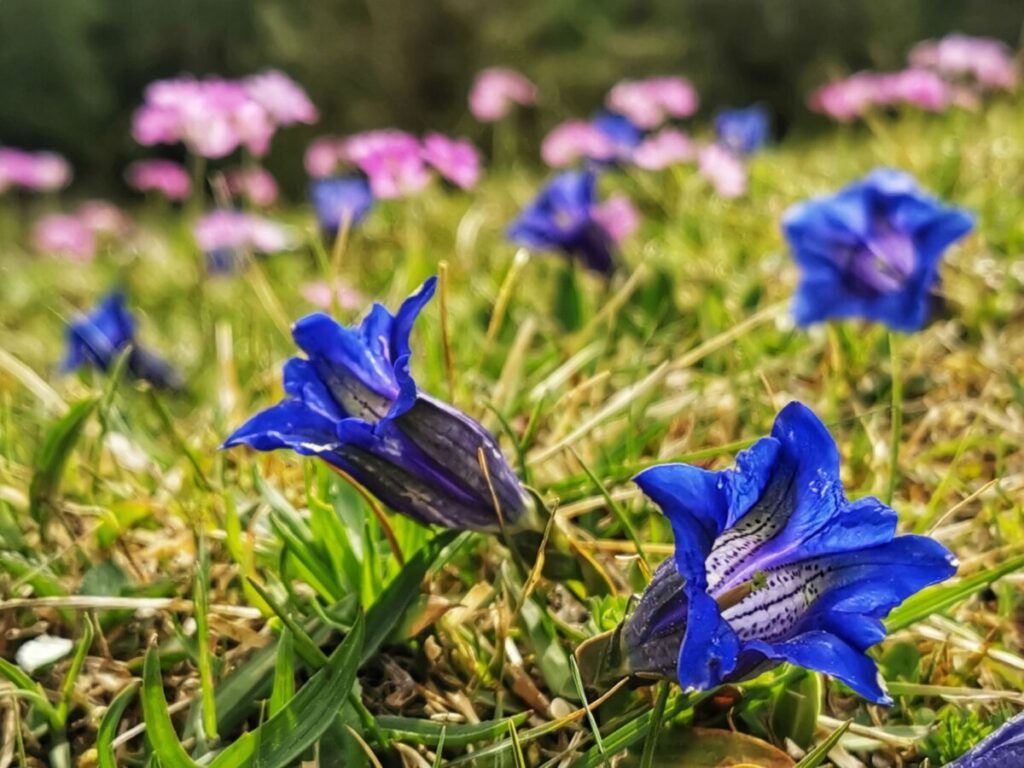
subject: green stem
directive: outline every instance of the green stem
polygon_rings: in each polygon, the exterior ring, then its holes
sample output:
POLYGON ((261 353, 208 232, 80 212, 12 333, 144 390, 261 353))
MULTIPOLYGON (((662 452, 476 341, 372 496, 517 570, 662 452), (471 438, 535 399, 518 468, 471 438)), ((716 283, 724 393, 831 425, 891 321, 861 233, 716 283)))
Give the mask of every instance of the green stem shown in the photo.
POLYGON ((890 332, 888 337, 890 356, 891 390, 891 424, 889 480, 885 500, 886 504, 891 506, 892 501, 899 478, 899 454, 902 432, 902 382, 898 350, 895 333, 890 332))

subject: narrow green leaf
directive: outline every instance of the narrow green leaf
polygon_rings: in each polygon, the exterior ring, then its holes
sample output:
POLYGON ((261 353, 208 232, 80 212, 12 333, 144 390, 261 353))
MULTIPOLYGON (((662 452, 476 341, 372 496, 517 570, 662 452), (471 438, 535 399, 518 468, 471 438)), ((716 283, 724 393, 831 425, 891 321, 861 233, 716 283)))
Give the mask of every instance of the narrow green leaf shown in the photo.
POLYGON ((526 763, 521 744, 519 740, 517 729, 514 723, 510 720, 507 720, 507 727, 512 745, 512 752, 514 763, 517 768, 526 768, 526 763))
POLYGON ((212 662, 212 653, 210 647, 210 636, 208 616, 209 608, 209 553, 204 538, 200 535, 198 543, 198 557, 194 582, 194 595, 198 670, 200 679, 202 719, 203 728, 206 738, 214 740, 218 738, 212 662))
POLYGON ((828 754, 836 745, 848 729, 852 721, 848 720, 833 731, 828 738, 805 755, 794 768, 817 768, 826 758, 828 754))
POLYGON ((80 673, 87 653, 92 644, 93 636, 93 627, 87 616, 82 618, 82 634, 75 649, 70 665, 63 681, 60 699, 56 709, 57 717, 62 727, 66 725, 67 716, 75 688, 75 684, 80 673))
POLYGON ((782 687, 772 704, 770 719, 772 731, 781 743, 787 737, 803 749, 812 744, 821 708, 823 689, 821 678, 817 673, 809 671, 799 679, 782 687))
POLYGON ((293 635, 286 627, 279 637, 277 653, 275 660, 273 686, 270 700, 269 711, 271 717, 280 712, 294 695, 294 666, 295 665, 293 635))
POLYGON ((117 695, 104 713, 98 728, 96 744, 97 756, 99 768, 117 768, 117 762, 113 747, 113 742, 117 734, 117 730, 124 711, 134 698, 139 688, 138 682, 132 682, 117 695))
POLYGON ((664 718, 665 709, 670 689, 669 681, 662 681, 659 686, 658 694, 653 712, 649 732, 645 741, 639 768, 652 768, 657 746, 658 739, 664 718))
POLYGON ((59 728, 61 721, 56 710, 49 701, 43 688, 40 684, 34 681, 22 669, 0 657, 0 674, 20 690, 31 696, 40 712, 48 722, 52 728, 59 728))
POLYGON ((474 724, 442 724, 431 720, 393 716, 380 716, 376 718, 379 729, 393 741, 441 747, 442 743, 454 747, 463 747, 480 742, 494 740, 507 733, 508 722, 512 721, 516 727, 523 726, 531 712, 520 712, 505 719, 488 721, 474 724))
POLYGON ((88 398, 72 405, 67 413, 49 428, 35 462, 35 470, 30 484, 29 497, 29 511, 34 520, 41 522, 43 518, 43 510, 54 498, 58 493, 66 464, 83 431, 89 417, 98 403, 98 398, 88 398))
POLYGON ((365 620, 359 613, 350 633, 329 658, 327 664, 308 681, 281 711, 255 730, 246 734, 217 756, 209 768, 240 768, 245 765, 260 768, 284 768, 290 765, 325 732, 334 720, 353 689, 365 635, 365 620))
POLYGON ((157 649, 151 646, 147 652, 144 660, 142 702, 144 719, 146 726, 146 737, 162 768, 194 768, 199 765, 191 759, 179 741, 172 722, 163 690, 159 656, 157 649))

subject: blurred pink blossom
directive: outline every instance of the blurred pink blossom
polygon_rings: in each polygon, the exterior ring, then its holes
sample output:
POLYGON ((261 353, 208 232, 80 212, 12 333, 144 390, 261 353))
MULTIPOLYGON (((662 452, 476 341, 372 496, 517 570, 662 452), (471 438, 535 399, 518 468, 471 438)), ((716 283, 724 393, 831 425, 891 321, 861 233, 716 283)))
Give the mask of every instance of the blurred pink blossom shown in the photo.
POLYGON ((696 91, 687 79, 680 77, 657 77, 641 80, 625 80, 613 86, 606 99, 606 105, 610 110, 624 116, 640 128, 649 130, 658 127, 670 117, 681 118, 689 117, 696 112, 699 103, 696 91))
POLYGON ((731 152, 716 144, 711 144, 700 148, 698 155, 698 163, 699 171, 712 185, 718 194, 726 198, 736 198, 745 194, 747 187, 747 172, 742 160, 731 152))
POLYGON ((227 172, 226 181, 229 192, 236 197, 243 197, 256 207, 268 207, 276 203, 279 195, 279 189, 276 181, 269 171, 261 167, 235 168, 227 172))
POLYGON ((536 86, 524 76, 512 69, 496 67, 483 70, 477 76, 472 86, 469 96, 469 107, 472 114, 481 122, 496 122, 506 117, 514 104, 525 106, 535 104, 537 93, 536 86))
POLYGON ((344 153, 344 140, 334 136, 323 136, 316 139, 308 145, 304 157, 304 166, 307 173, 314 178, 323 178, 333 174, 344 153))
POLYGON ((344 143, 343 158, 355 165, 367 175, 374 197, 382 199, 393 199, 416 193, 424 188, 430 181, 430 174, 423 160, 419 142, 415 136, 396 129, 383 129, 352 135, 344 143))
MULTIPOLYGON (((327 282, 320 281, 306 283, 300 287, 300 293, 308 302, 321 309, 330 310, 332 302, 332 291, 327 282)), ((338 284, 335 292, 338 306, 342 309, 349 311, 356 311, 366 306, 367 300, 361 293, 345 284, 338 284)))
POLYGON ((223 250, 231 251, 242 250, 251 250, 255 252, 271 253, 290 249, 295 246, 295 240, 290 230, 274 221, 256 215, 234 210, 221 209, 209 213, 200 218, 194 228, 194 237, 201 250, 207 253, 223 250))
POLYGON ((183 166, 172 161, 164 160, 142 160, 131 164, 126 171, 126 179, 129 186, 140 192, 156 192, 171 200, 185 200, 191 192, 191 181, 189 175, 183 166))
POLYGON ((131 221, 121 208, 104 200, 89 200, 84 202, 77 208, 76 216, 80 222, 96 235, 103 236, 120 236, 128 233, 131 228, 131 221))
POLYGON ((318 112, 306 93, 296 82, 280 71, 269 70, 246 78, 244 82, 245 87, 252 99, 266 110, 277 125, 288 125, 296 123, 312 124, 318 120, 318 112))
POLYGON ((550 167, 564 167, 582 158, 588 158, 598 160, 609 160, 616 156, 617 148, 609 137, 589 122, 577 120, 570 120, 560 124, 550 131, 543 140, 541 148, 542 160, 550 167))
POLYGON ((809 101, 811 108, 839 122, 848 122, 862 116, 878 101, 880 91, 878 75, 868 72, 860 72, 843 79, 833 81, 819 88, 811 94, 809 101))
POLYGON ((467 139, 452 139, 436 132, 426 135, 422 143, 422 159, 436 170, 445 179, 462 189, 470 189, 477 184, 481 171, 481 160, 479 150, 467 139))
POLYGON ((10 147, 0 147, 0 191, 14 187, 37 192, 46 192, 58 190, 69 184, 72 176, 70 165, 64 158, 56 153, 43 151, 31 152, 10 147))
POLYGON ((696 157, 697 151, 694 142, 683 132, 674 128, 665 128, 648 137, 633 150, 632 160, 638 167, 648 170, 660 170, 681 163, 693 161, 696 157))
POLYGON ((920 68, 912 68, 896 72, 877 76, 877 89, 874 102, 881 105, 889 105, 908 104, 929 111, 941 111, 947 108, 952 100, 952 92, 949 84, 933 71, 920 68))
POLYGON ((592 213, 594 219, 616 243, 620 242, 637 230, 640 223, 640 215, 628 197, 621 194, 613 194, 604 201, 594 206, 592 213))
POLYGON ((911 51, 909 59, 913 66, 932 69, 950 77, 971 77, 981 89, 1010 90, 1015 87, 1018 76, 1017 67, 1011 49, 999 40, 953 34, 936 41, 925 41, 915 46, 911 51))
POLYGON ((76 262, 85 263, 91 261, 95 256, 96 240, 93 231, 76 216, 68 214, 50 214, 38 220, 33 227, 32 239, 35 249, 42 253, 60 256, 76 262))

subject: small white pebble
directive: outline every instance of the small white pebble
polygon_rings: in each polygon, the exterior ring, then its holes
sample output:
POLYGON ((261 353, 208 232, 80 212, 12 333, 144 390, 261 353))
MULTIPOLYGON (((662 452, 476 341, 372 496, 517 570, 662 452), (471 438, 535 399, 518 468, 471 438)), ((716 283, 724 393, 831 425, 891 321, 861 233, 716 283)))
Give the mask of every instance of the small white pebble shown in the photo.
POLYGON ((32 674, 38 669, 61 659, 71 652, 73 645, 72 641, 68 639, 42 634, 26 642, 19 647, 15 656, 16 663, 28 674, 32 674))

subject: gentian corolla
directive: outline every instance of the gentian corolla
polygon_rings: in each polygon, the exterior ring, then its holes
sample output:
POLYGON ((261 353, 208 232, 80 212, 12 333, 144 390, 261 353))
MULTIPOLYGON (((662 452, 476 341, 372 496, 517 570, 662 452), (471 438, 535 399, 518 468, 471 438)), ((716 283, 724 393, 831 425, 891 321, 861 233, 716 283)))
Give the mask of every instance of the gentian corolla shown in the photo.
POLYGON ((931 291, 938 281, 938 264, 946 248, 972 230, 973 218, 963 210, 947 206, 922 192, 910 175, 891 169, 878 169, 834 195, 812 199, 791 207, 784 215, 782 227, 802 273, 792 309, 796 320, 801 326, 833 317, 860 317, 881 322, 898 331, 915 331, 923 326, 928 316, 931 291))
POLYGON ((310 183, 310 194, 321 229, 332 238, 344 223, 350 227, 360 223, 369 212, 373 204, 373 198, 368 180, 362 175, 351 175, 340 177, 316 178, 310 183))
POLYGON ((184 386, 180 374, 166 361, 138 344, 135 337, 135 323, 125 304, 124 296, 116 291, 104 299, 90 314, 81 316, 70 324, 67 333, 68 351, 60 369, 65 372, 71 372, 85 365, 90 365, 103 371, 109 370, 123 350, 131 346, 127 362, 127 371, 137 378, 148 381, 156 387, 171 390, 177 390, 184 386))
POLYGON ((553 178, 511 224, 508 230, 508 237, 513 242, 531 248, 561 251, 571 257, 578 258, 588 268, 606 274, 612 273, 614 266, 613 253, 615 242, 611 234, 600 221, 600 216, 596 216, 596 177, 592 171, 566 171, 553 178))
POLYGON ((768 110, 760 105, 753 105, 745 108, 725 110, 716 114, 714 126, 718 142, 734 153, 741 155, 749 155, 763 147, 769 139, 770 127, 770 116, 768 110))
POLYGON ((409 336, 415 319, 435 292, 436 278, 431 278, 393 315, 376 303, 358 328, 346 328, 324 313, 311 314, 293 325, 293 338, 308 357, 289 359, 284 370, 285 400, 251 418, 225 441, 224 447, 246 445, 261 451, 289 448, 303 455, 317 456, 348 474, 388 506, 419 521, 457 529, 497 532, 503 523, 510 531, 536 525, 528 497, 502 454, 495 438, 472 417, 420 391, 409 372, 409 336), (486 475, 480 463, 481 453, 487 468, 486 475))
MULTIPOLYGON (((670 521, 675 537, 675 555, 660 566, 632 614, 625 621, 605 662, 616 658, 621 672, 677 677, 684 690, 706 690, 723 683, 746 679, 785 661, 834 676, 865 698, 884 705, 891 702, 875 664, 865 651, 886 637, 882 619, 898 604, 924 587, 953 576, 958 562, 940 543, 924 536, 896 536, 897 513, 874 497, 848 501, 839 476, 839 452, 821 420, 802 404, 792 402, 779 413, 770 435, 738 455, 735 469, 715 472, 684 464, 663 464, 640 473, 634 480, 670 521)), ((581 658, 603 646, 581 648, 581 658)), ((580 664, 593 672, 592 657, 580 664)))

